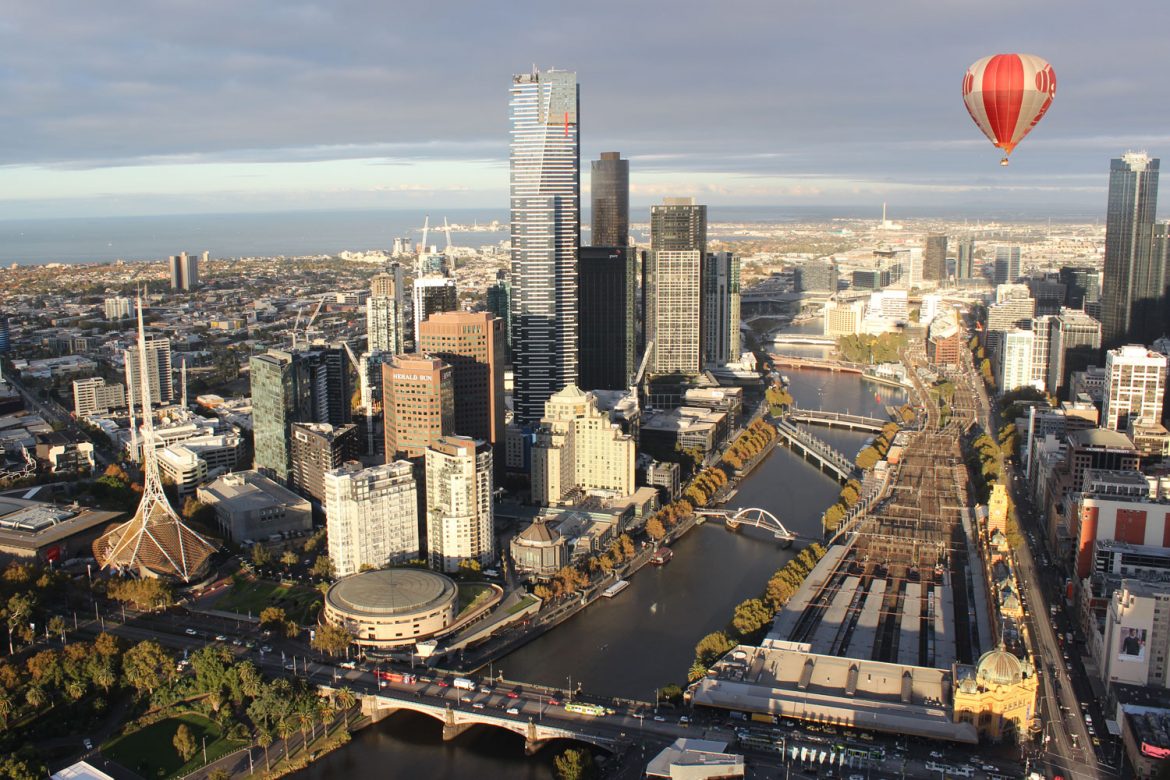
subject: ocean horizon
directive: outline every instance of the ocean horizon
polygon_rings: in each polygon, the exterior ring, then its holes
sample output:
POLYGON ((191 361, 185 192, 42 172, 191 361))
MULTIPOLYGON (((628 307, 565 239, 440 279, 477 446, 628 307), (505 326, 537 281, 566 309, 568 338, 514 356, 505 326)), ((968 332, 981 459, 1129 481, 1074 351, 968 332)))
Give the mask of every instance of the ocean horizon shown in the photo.
MULTIPOLYGON (((505 225, 509 219, 508 209, 398 209, 390 210, 339 210, 106 217, 70 217, 0 220, 0 266, 19 265, 102 263, 117 261, 159 261, 180 252, 209 252, 213 258, 322 255, 349 251, 388 250, 399 236, 419 242, 425 216, 431 216, 431 232, 427 242, 442 247, 447 243, 441 227, 445 216, 451 224, 484 225, 496 220, 505 225)), ((869 204, 837 207, 751 206, 708 206, 709 222, 780 223, 880 218, 880 208, 869 204)), ((890 211, 893 220, 933 219, 1010 222, 1091 222, 1101 217, 1095 213, 1025 213, 1018 210, 957 212, 953 207, 890 211)), ((507 228, 500 231, 452 232, 453 245, 479 247, 508 239, 507 228)), ((648 207, 633 207, 631 217, 635 223, 648 221, 648 207)), ((588 209, 582 219, 588 222, 588 209)))

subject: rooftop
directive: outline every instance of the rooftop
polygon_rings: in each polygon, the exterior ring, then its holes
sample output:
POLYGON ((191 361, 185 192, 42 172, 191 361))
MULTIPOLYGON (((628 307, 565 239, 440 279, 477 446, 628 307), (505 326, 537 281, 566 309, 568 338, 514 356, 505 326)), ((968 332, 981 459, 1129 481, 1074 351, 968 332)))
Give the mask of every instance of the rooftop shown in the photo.
POLYGON ((1120 432, 1101 428, 1087 428, 1069 432, 1068 437, 1072 446, 1105 448, 1135 451, 1135 447, 1130 439, 1120 432))
POLYGON ((426 611, 440 607, 457 596, 456 584, 444 575, 424 569, 406 569, 398 568, 363 572, 343 578, 332 585, 326 594, 326 599, 332 607, 351 615, 372 617, 426 611))

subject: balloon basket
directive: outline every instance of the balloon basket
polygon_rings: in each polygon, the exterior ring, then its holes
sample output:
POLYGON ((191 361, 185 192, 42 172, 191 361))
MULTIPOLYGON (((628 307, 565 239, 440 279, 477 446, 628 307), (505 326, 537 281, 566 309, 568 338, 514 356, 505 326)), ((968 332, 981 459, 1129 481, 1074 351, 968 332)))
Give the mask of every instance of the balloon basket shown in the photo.
POLYGON ((1001 159, 1000 164, 1001 166, 1005 167, 1009 165, 1009 158, 1005 156, 1005 157, 1001 159))

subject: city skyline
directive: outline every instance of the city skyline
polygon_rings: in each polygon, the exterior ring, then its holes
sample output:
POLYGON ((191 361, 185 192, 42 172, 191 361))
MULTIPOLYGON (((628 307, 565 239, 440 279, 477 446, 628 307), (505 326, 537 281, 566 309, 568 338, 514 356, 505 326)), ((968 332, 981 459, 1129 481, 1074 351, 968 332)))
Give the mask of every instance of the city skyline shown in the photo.
MULTIPOLYGON (((511 72, 552 63, 579 73, 596 118, 581 138, 585 158, 617 148, 632 162, 631 201, 640 206, 668 194, 694 194, 710 204, 829 205, 890 200, 908 204, 1026 205, 1040 197, 1071 210, 1104 204, 1098 161, 1138 148, 1157 156, 1169 140, 1160 103, 1141 97, 1156 90, 1161 52, 1151 33, 1115 24, 1107 9, 1050 4, 1013 9, 1012 24, 993 39, 972 37, 956 47, 943 32, 985 25, 988 8, 854 9, 842 21, 815 7, 791 14, 755 2, 715 11, 686 9, 669 14, 624 9, 611 52, 600 58, 571 10, 494 15, 476 6, 457 7, 442 27, 425 9, 337 11, 325 6, 255 8, 226 35, 219 8, 201 7, 130 25, 120 8, 98 15, 85 6, 66 18, 55 9, 20 8, 0 26, 11 76, 0 76, 0 123, 9 142, 0 155, 11 188, 0 200, 10 218, 295 209, 496 206, 506 199, 507 114, 492 98, 511 72), (1060 73, 1060 93, 1048 115, 1001 172, 996 152, 971 124, 958 94, 963 69, 974 59, 998 51, 1029 51, 1045 56, 1060 73), (719 40, 736 40, 734 55, 693 58, 686 53, 719 40), (421 75, 416 64, 439 38, 456 46, 459 57, 431 58, 421 75), (655 36, 644 36, 643 14, 654 14, 655 36), (710 133, 710 128, 734 117, 726 132, 710 133), (248 29, 263 26, 270 35, 257 39, 248 29), (478 117, 476 122, 451 122, 461 114, 478 117), (132 41, 117 31, 140 30, 132 41), (505 34, 510 46, 492 45, 505 34), (705 121, 693 121, 696 104, 705 121)), ((618 8, 591 9, 591 22, 618 15, 618 8)))

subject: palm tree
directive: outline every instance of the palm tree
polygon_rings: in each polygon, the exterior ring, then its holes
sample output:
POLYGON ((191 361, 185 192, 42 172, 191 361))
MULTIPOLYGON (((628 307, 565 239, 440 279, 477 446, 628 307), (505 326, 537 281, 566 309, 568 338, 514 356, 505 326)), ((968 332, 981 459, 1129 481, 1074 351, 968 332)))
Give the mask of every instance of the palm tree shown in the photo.
POLYGON ((344 714, 344 723, 348 726, 349 713, 355 705, 357 700, 353 692, 345 686, 334 693, 334 699, 337 709, 344 714))
POLYGON ((291 758, 291 752, 288 741, 292 734, 296 731, 297 727, 292 717, 284 717, 277 721, 276 728, 277 734, 285 743, 285 755, 286 759, 291 758))
POLYGON ((26 695, 26 699, 28 703, 34 710, 39 709, 45 705, 48 701, 48 695, 41 687, 33 685, 29 687, 26 695))
POLYGON ((306 737, 305 729, 309 728, 313 739, 315 739, 315 726, 318 713, 315 694, 309 693, 299 698, 296 705, 295 716, 300 726, 303 742, 307 749, 310 740, 306 737))
POLYGON ((258 725, 258 730, 256 738, 257 743, 264 748, 265 755, 266 773, 271 771, 269 752, 269 748, 274 740, 271 728, 265 725, 258 725))
POLYGON ((9 717, 15 709, 15 703, 10 693, 4 690, 0 690, 0 729, 6 729, 9 717))

